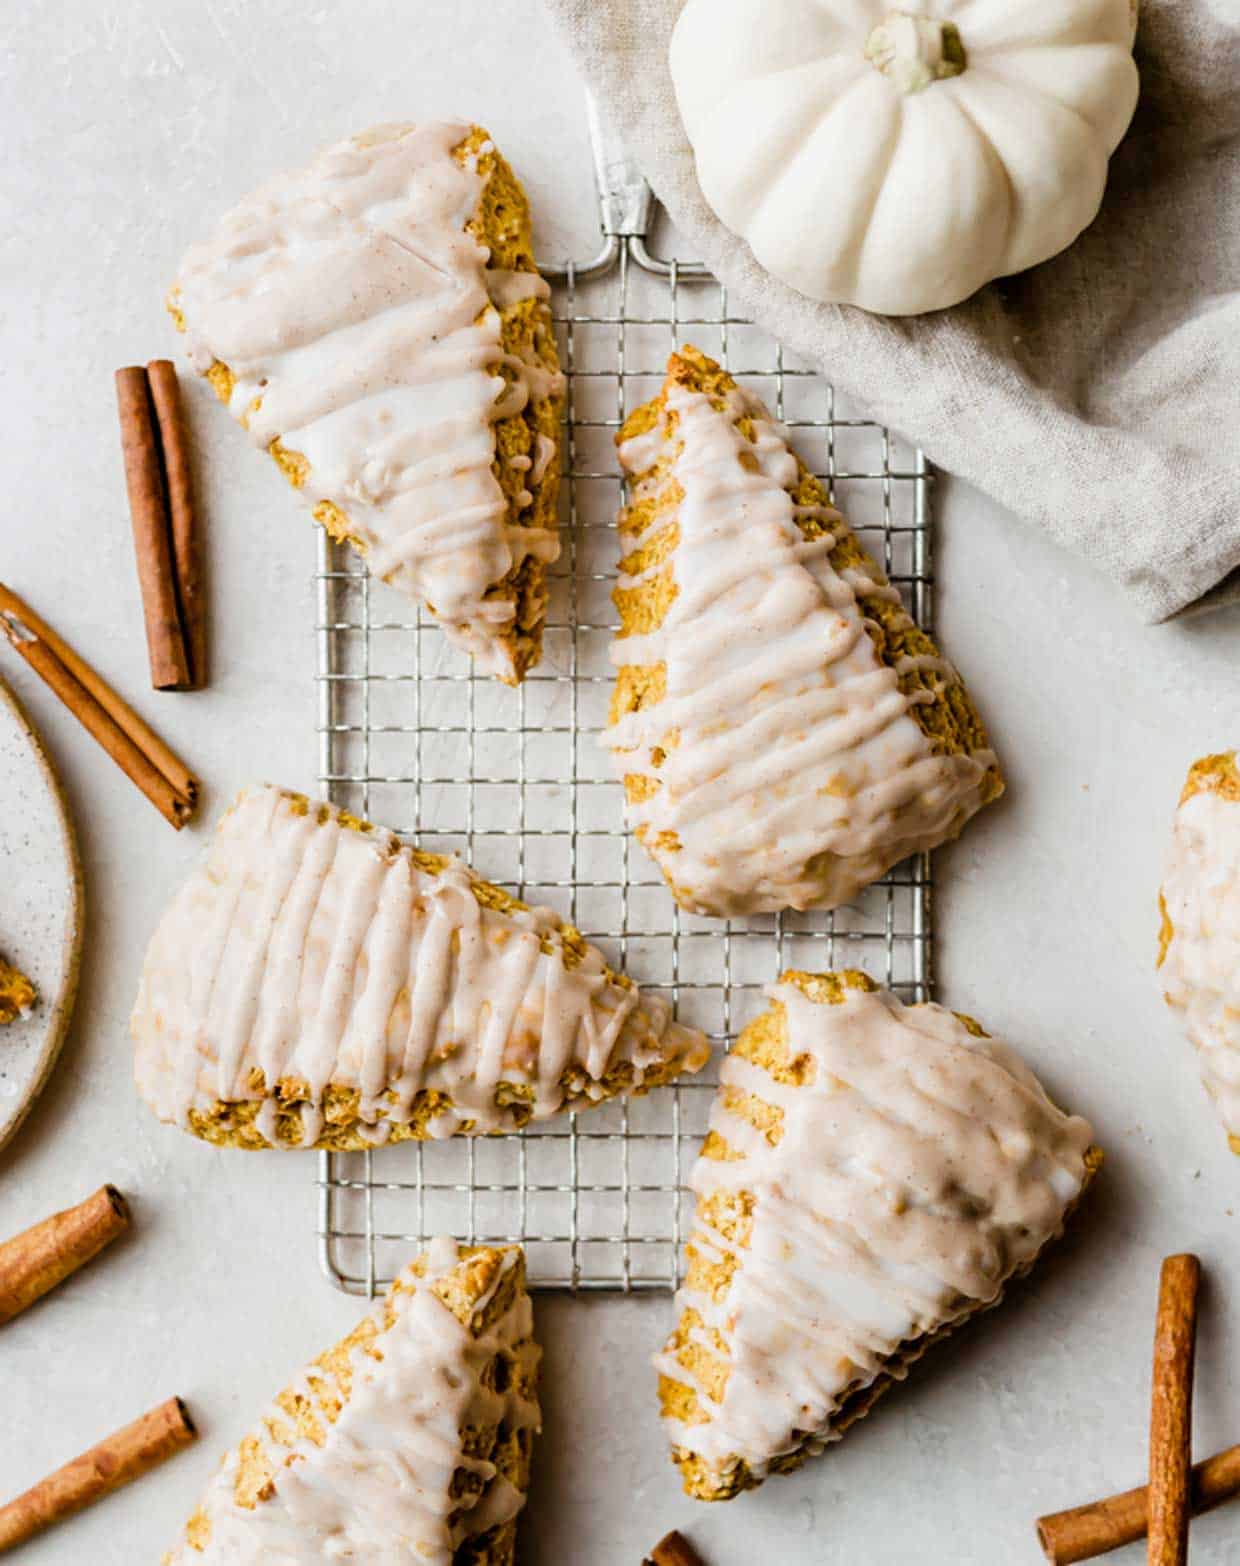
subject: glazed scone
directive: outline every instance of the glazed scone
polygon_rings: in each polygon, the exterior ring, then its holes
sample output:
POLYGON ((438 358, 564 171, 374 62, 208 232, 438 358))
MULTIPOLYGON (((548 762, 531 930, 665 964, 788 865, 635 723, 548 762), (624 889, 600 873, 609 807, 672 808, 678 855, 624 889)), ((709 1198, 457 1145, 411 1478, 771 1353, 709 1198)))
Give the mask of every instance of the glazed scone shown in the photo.
POLYGON ((8 1024, 28 1016, 36 1000, 35 986, 26 976, 0 956, 0 1025, 8 1024))
POLYGON ((313 1362, 273 1403, 252 1432, 227 1454, 176 1549, 163 1557, 163 1566, 208 1566, 268 1560, 290 1566, 331 1561, 416 1562, 421 1566, 512 1566, 517 1520, 528 1489, 533 1438, 541 1426, 537 1387, 539 1357, 520 1249, 469 1249, 446 1239, 432 1242, 348 1336, 313 1362))
POLYGON ((663 1419, 689 1495, 722 1501, 794 1467, 839 1438, 930 1345, 976 1312, 996 1303, 1008 1280, 1027 1271, 1054 1238, 1101 1160, 1088 1123, 1058 1111, 1018 1055, 971 1020, 934 1005, 906 1006, 856 971, 817 975, 790 971, 769 991, 773 1005, 744 1031, 724 1063, 706 1141, 691 1178, 697 1204, 677 1327, 656 1362, 663 1419))
POLYGON ((361 1149, 385 1142, 504 1131, 626 1092, 639 1093, 704 1064, 710 1050, 704 1034, 673 1022, 667 1002, 608 969, 599 951, 548 909, 528 908, 454 859, 422 852, 347 813, 270 785, 246 788, 220 822, 207 855, 167 908, 148 948, 132 1023, 139 1093, 159 1117, 219 1146, 361 1149))
POLYGON ((535 268, 526 195, 485 131, 475 125, 435 123, 382 125, 329 148, 304 170, 277 178, 245 200, 184 258, 168 307, 187 339, 190 359, 258 445, 268 450, 329 532, 364 554, 371 573, 431 610, 453 642, 471 653, 478 669, 515 684, 538 658, 546 603, 545 567, 558 556, 557 510, 563 389, 545 282, 535 268))
POLYGON ((981 720, 957 674, 912 619, 760 402, 697 350, 687 347, 671 357, 663 391, 628 417, 618 436, 620 461, 631 482, 631 500, 619 518, 625 553, 615 597, 621 625, 611 653, 618 670, 605 739, 623 779, 631 824, 683 908, 722 917, 791 909, 838 907, 907 856, 952 839, 974 813, 1003 789, 981 720))
POLYGON ((1171 848, 1160 896, 1161 926, 1158 962, 1168 1003, 1182 1013, 1186 1033, 1197 1051, 1202 1080, 1221 1118, 1232 1151, 1240 1155, 1240 772, 1235 751, 1204 757, 1191 767, 1175 817, 1171 848))

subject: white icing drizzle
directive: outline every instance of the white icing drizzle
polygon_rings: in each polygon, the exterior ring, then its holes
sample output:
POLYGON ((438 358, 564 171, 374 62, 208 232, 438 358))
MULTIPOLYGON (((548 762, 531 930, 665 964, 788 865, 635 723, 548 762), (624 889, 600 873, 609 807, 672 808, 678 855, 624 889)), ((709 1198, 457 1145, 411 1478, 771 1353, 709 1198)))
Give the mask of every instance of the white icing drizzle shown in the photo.
MULTIPOLYGON (((271 1495, 251 1508, 239 1505, 235 1493, 239 1464, 238 1451, 231 1451, 209 1486, 201 1508, 211 1527, 205 1550, 183 1545, 167 1558, 170 1566, 259 1566, 326 1566, 327 1562, 364 1561, 370 1566, 451 1566, 459 1545, 513 1519, 526 1499, 487 1459, 465 1455, 462 1438, 467 1427, 500 1426, 504 1432, 541 1427, 538 1402, 523 1392, 514 1374, 500 1392, 484 1385, 483 1374, 500 1353, 515 1358, 532 1384, 539 1352, 532 1340, 532 1310, 524 1289, 494 1323, 471 1333, 435 1294, 430 1285, 456 1267, 460 1253, 454 1240, 440 1239, 427 1247, 425 1275, 406 1269, 399 1282, 413 1291, 393 1295, 397 1319, 373 1340, 373 1353, 360 1346, 350 1351, 351 1390, 321 1447, 303 1437, 280 1454, 271 1495), (452 1476, 460 1469, 482 1479, 477 1497, 451 1495, 452 1476)), ((322 1368, 310 1365, 292 1389, 314 1402, 311 1384, 327 1379, 322 1368)), ((494 1287, 475 1307, 481 1313, 518 1259, 510 1250, 494 1287)), ((287 1429, 288 1414, 276 1403, 265 1418, 287 1429)), ((263 1423, 254 1436, 269 1453, 273 1448, 263 1423)), ((382 1324, 385 1303, 379 1302, 372 1315, 382 1324)))
MULTIPOLYGON (((903 660, 894 670, 883 665, 867 633, 858 593, 899 600, 894 589, 852 568, 838 574, 827 557, 847 525, 825 506, 795 508, 789 490, 797 484, 797 464, 782 432, 754 397, 737 388, 721 413, 706 396, 672 384, 666 406, 676 420, 623 443, 619 456, 639 499, 674 481, 684 491, 674 516, 680 535, 670 561, 677 592, 660 627, 645 635, 619 636, 611 649, 615 665, 666 666, 663 699, 623 716, 603 734, 620 773, 645 775, 659 787, 629 807, 630 821, 663 868, 682 904, 698 913, 726 916, 845 903, 897 861, 948 840, 983 803, 982 782, 995 760, 992 751, 937 756, 908 709, 932 695, 900 693, 898 675, 918 666, 955 677, 942 659, 903 660), (799 513, 833 524, 836 532, 808 540, 796 524, 799 513), (669 439, 682 443, 668 476, 648 476, 669 439), (755 421, 752 443, 734 425, 745 414, 755 421), (660 834, 671 834, 680 848, 659 845, 660 834)), ((620 590, 634 588, 667 569, 661 562, 640 575, 620 576, 620 590)))
POLYGON ((531 482, 537 485, 541 483, 547 472, 556 451, 555 443, 549 438, 541 433, 537 433, 535 439, 535 450, 536 454, 531 467, 531 482))
POLYGON ((302 494, 312 505, 326 499, 344 510, 375 575, 432 608, 451 640, 472 653, 484 671, 511 674, 511 654, 497 639, 514 622, 513 602, 486 594, 529 554, 549 563, 560 551, 555 530, 511 524, 503 491, 491 467, 496 457, 495 421, 520 414, 528 401, 561 395, 564 379, 538 361, 504 354, 498 309, 526 298, 546 299, 549 287, 537 274, 492 268, 488 251, 464 227, 474 216, 485 184, 472 159, 463 166, 451 153, 470 134, 467 124, 386 125, 332 146, 304 170, 273 181, 241 203, 184 260, 175 292, 186 326, 191 360, 201 373, 220 360, 236 375, 229 409, 262 448, 276 438, 311 464, 302 494))
POLYGON ((1240 803, 1206 787, 1192 794, 1178 806, 1162 892, 1166 914, 1174 931, 1161 969, 1167 1001, 1182 1012, 1186 1033, 1197 1051, 1202 1080, 1237 1151, 1240 1137, 1240 803))
MULTIPOLYGON (((900 1350, 997 1299, 1005 1282, 1060 1231, 1066 1209, 1082 1191, 1091 1127, 1054 1107, 1021 1059, 999 1040, 975 1037, 951 1012, 934 1005, 903 1006, 891 993, 849 990, 840 1004, 814 1003, 793 983, 782 982, 768 992, 785 1009, 789 1055, 811 1057, 813 1079, 801 1086, 781 1082, 733 1053, 724 1062, 710 1125, 741 1156, 738 1161, 699 1158, 690 1182, 700 1201, 690 1244, 712 1264, 727 1259, 737 1266, 729 1287, 718 1300, 685 1286, 677 1305, 700 1313, 705 1347, 718 1354, 704 1331, 722 1333, 731 1363, 722 1399, 716 1403, 702 1384, 695 1387, 706 1423, 667 1422, 672 1443, 720 1469, 738 1456, 761 1479, 774 1459, 798 1449, 807 1433, 813 1450, 838 1437, 831 1424, 845 1397, 885 1371, 901 1375, 900 1350), (719 1192, 744 1192, 754 1196, 751 1238, 743 1247, 709 1225, 700 1203, 719 1192), (783 1110, 782 1134, 775 1146, 726 1100, 731 1088, 783 1110)), ((675 1382, 691 1381, 668 1344, 655 1365, 675 1382)))
POLYGON ((587 1101, 604 1096, 604 1075, 626 1063, 638 1088, 648 1069, 676 1060, 680 1069, 697 1070, 708 1056, 704 1035, 672 1021, 667 1002, 609 978, 601 953, 592 947, 570 968, 555 914, 544 907, 503 913, 479 904, 474 873, 456 859, 435 875, 419 867, 411 851, 383 829, 354 830, 332 809, 271 786, 248 788, 221 821, 206 858, 167 908, 149 946, 132 1023, 139 1091, 160 1118, 187 1127, 191 1110, 210 1111, 218 1101, 259 1102, 257 1128, 275 1141, 278 1081, 291 1078, 306 1084, 301 1146, 310 1146, 324 1130, 323 1097, 329 1085, 359 1089, 361 1120, 376 1143, 408 1119, 416 1093, 431 1089, 451 1098, 429 1124, 432 1136, 516 1129, 514 1107, 495 1103, 500 1082, 531 1088, 535 1120, 554 1114, 565 1102, 564 1074, 580 1078, 587 1101))

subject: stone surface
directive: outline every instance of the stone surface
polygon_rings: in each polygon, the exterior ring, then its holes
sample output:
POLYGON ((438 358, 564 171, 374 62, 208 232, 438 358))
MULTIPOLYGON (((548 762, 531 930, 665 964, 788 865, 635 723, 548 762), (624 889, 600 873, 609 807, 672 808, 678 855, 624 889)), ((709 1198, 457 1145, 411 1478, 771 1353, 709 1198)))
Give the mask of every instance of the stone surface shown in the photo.
MULTIPOLYGON (((1031 1285, 928 1363, 835 1453, 725 1508, 705 1509, 681 1497, 654 1415, 647 1358, 671 1320, 670 1300, 538 1300, 546 1362, 546 1424, 521 1554, 526 1566, 631 1566, 666 1528, 682 1527, 714 1566, 777 1558, 790 1566, 1035 1563, 1034 1515, 1138 1480, 1144 1471, 1149 1361, 1159 1258, 1171 1249, 1198 1249, 1210 1278, 1200 1345, 1197 1432, 1201 1452, 1240 1439, 1240 1178, 1153 976, 1157 886, 1174 800, 1192 757, 1240 741, 1240 623, 1234 618, 1144 629, 1110 588, 973 493, 944 481, 939 490, 939 629, 986 713, 1009 778, 1009 796, 938 861, 939 996, 1012 1037, 1058 1097, 1094 1117, 1110 1159, 1071 1236, 1031 1285)), ((210 784, 204 820, 251 776, 314 786, 313 536, 272 466, 253 456, 202 386, 190 390, 211 525, 215 681, 203 694, 149 692, 110 372, 176 348, 160 302, 183 247, 234 196, 342 134, 383 119, 450 114, 484 119, 530 185, 542 254, 587 254, 596 238, 589 151, 579 89, 534 0, 308 5, 230 0, 72 1, 11 9, 3 27, 0 270, 6 297, 0 394, 6 437, 3 574, 132 697, 210 784)), ((324 1283, 316 1262, 314 1172, 302 1159, 218 1153, 154 1122, 132 1091, 127 1021, 144 943, 160 906, 202 844, 202 826, 176 836, 14 657, 3 668, 36 719, 72 798, 90 896, 87 941, 76 1021, 48 1090, 0 1160, 0 1233, 8 1233, 112 1180, 133 1197, 134 1234, 1 1333, 0 1491, 9 1494, 174 1391, 193 1404, 204 1439, 162 1470, 25 1549, 23 1566, 126 1566, 159 1560, 219 1457, 289 1372, 348 1328, 359 1307, 324 1283)), ((1240 1506, 1194 1527, 1194 1562, 1222 1566, 1236 1555, 1240 1506)))

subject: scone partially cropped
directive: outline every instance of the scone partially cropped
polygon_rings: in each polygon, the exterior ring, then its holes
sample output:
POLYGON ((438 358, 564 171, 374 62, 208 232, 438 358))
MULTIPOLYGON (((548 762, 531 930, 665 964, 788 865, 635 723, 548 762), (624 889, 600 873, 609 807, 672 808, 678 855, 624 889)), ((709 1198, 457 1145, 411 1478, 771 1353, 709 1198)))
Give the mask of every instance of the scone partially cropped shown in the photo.
POLYGON ((690 1182, 698 1198, 677 1327, 657 1361, 663 1419, 689 1495, 720 1501, 797 1466, 843 1434, 932 1342, 999 1298, 1007 1280, 1028 1270, 1061 1227, 1101 1159, 1087 1122, 1057 1110, 1018 1055, 971 1020, 932 1004, 906 1006, 856 971, 821 975, 787 972, 771 990, 772 1007, 745 1029, 724 1064, 706 1141, 690 1182))
POLYGON ((26 976, 0 956, 0 1026, 28 1017, 37 997, 35 987, 26 976))
POLYGON ((673 1022, 667 1003, 610 970, 597 949, 548 909, 528 908, 454 859, 422 852, 345 812, 273 786, 246 788, 222 819, 205 858, 167 908, 149 945, 132 1022, 139 1092, 159 1117, 216 1144, 246 1148, 281 1147, 359 1149, 391 1141, 510 1131, 569 1107, 578 1109, 624 1092, 641 1092, 704 1064, 710 1050, 704 1034, 673 1022))
POLYGON ((951 839, 978 809, 1003 791, 999 771, 979 717, 958 675, 912 619, 760 402, 700 352, 688 346, 672 357, 661 394, 629 416, 618 436, 620 462, 632 481, 631 500, 619 521, 626 552, 614 596, 622 623, 611 653, 618 672, 605 739, 623 778, 631 823, 683 908, 722 917, 792 908, 839 907, 901 859, 951 839))
POLYGON ((168 305, 188 341, 190 359, 258 445, 268 450, 329 532, 364 554, 371 573, 428 608, 479 669, 514 684, 538 658, 546 602, 545 567, 558 556, 557 511, 563 390, 545 282, 535 268, 526 194, 484 130, 464 124, 383 125, 328 148, 304 170, 279 177, 246 199, 185 256, 168 305))
POLYGON ((1240 768, 1234 751, 1201 758, 1190 770, 1175 817, 1171 847, 1160 897, 1162 921, 1158 962, 1168 1003, 1182 1013, 1186 1033, 1197 1051, 1202 1079, 1226 1130, 1231 1150, 1240 1155, 1240 768))
POLYGON ((466 1249, 446 1239, 434 1241, 396 1280, 389 1292, 348 1336, 313 1362, 275 1401, 251 1433, 228 1453, 174 1551, 163 1557, 163 1566, 214 1566, 243 1562, 410 1561, 426 1566, 512 1566, 517 1520, 528 1489, 533 1438, 540 1428, 537 1382, 539 1357, 520 1249, 466 1249))

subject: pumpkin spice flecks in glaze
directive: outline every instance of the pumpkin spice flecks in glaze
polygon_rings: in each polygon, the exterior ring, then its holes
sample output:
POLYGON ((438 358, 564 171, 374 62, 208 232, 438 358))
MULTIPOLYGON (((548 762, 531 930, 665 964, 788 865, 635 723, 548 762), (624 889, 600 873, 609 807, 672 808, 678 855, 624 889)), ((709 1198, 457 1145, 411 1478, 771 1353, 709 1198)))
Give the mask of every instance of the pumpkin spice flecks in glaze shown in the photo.
POLYGON ((556 512, 562 389, 545 282, 532 258, 528 205, 516 179, 484 131, 466 124, 384 125, 325 150, 306 170, 276 179, 236 207, 210 239, 188 251, 168 304, 188 338, 190 357, 258 445, 270 452, 331 533, 360 549, 375 576, 427 607, 480 670, 514 683, 538 657, 546 598, 545 567, 559 555, 556 512))
POLYGON ((216 1144, 240 1147, 364 1148, 391 1140, 511 1131, 570 1107, 583 1108, 619 1093, 640 1092, 704 1064, 710 1050, 704 1034, 672 1021, 670 1006, 609 969, 598 950, 549 910, 527 907, 477 876, 457 859, 424 853, 347 813, 275 787, 247 788, 221 820, 207 855, 166 910, 148 948, 132 1022, 138 1091, 159 1117, 216 1144))
POLYGON ((844 904, 901 859, 953 838, 974 813, 1003 790, 996 760, 960 678, 902 607, 899 597, 793 452, 762 404, 695 349, 674 356, 662 395, 631 415, 619 435, 620 462, 632 481, 631 501, 619 521, 627 552, 615 594, 622 624, 611 653, 619 669, 605 741, 624 780, 630 821, 684 908, 718 917, 844 904))
POLYGON ((990 280, 1025 270, 1063 251, 1098 216, 1110 159, 1132 120, 1140 85, 1133 57, 1136 0, 1064 0, 1049 6, 1021 0, 945 0, 932 8, 892 6, 891 0, 687 0, 672 36, 669 66, 705 198, 725 225, 748 243, 757 261, 776 277, 817 301, 854 304, 880 314, 913 315, 955 305, 990 280))
POLYGON ((726 1499, 794 1466, 839 1438, 936 1338, 997 1300, 1008 1280, 1028 1270, 1062 1226, 1101 1158, 1087 1122, 1057 1110, 1016 1052, 971 1021, 933 1004, 906 1006, 858 972, 821 975, 788 972, 769 992, 774 1005, 747 1028, 723 1063, 708 1136, 689 1182, 698 1197, 676 1332, 656 1361, 666 1429, 689 1492, 701 1499, 726 1499))

